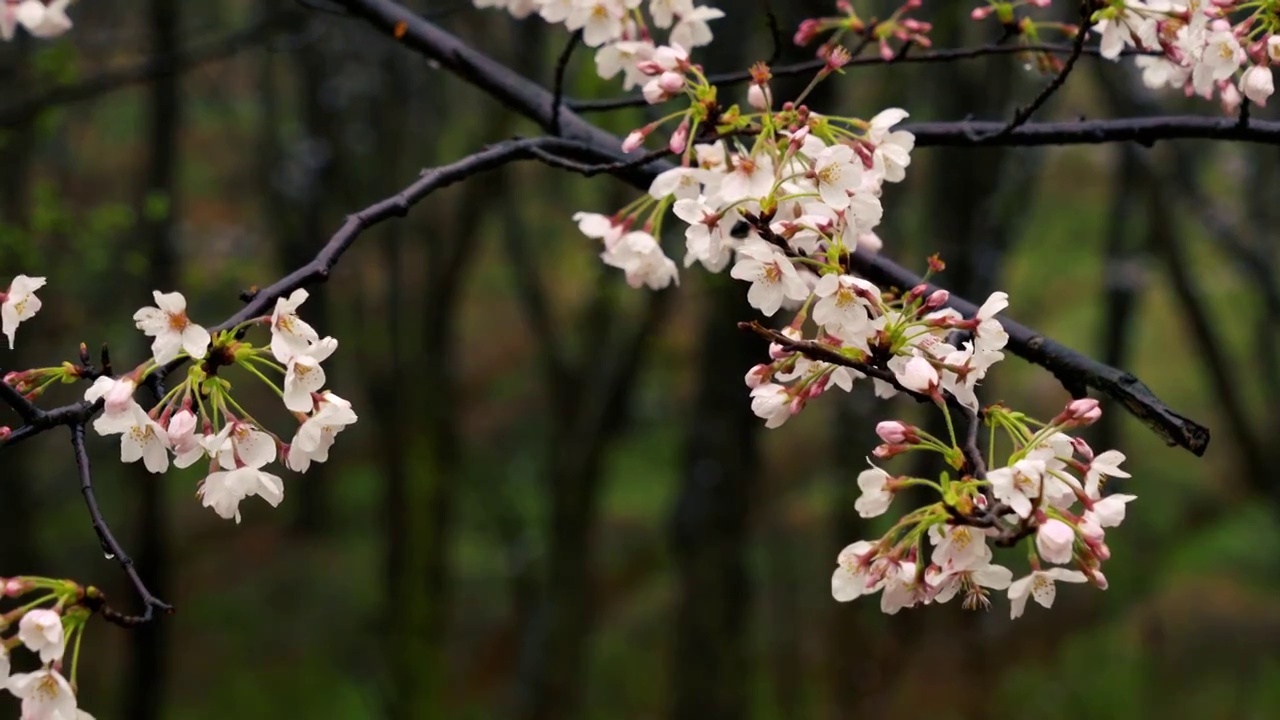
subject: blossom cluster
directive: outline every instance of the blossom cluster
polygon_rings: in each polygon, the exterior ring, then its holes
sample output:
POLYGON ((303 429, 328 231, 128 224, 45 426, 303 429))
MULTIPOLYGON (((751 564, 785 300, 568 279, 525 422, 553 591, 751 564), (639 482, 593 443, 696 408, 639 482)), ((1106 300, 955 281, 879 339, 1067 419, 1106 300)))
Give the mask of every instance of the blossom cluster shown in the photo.
POLYGON ((51 38, 59 36, 71 29, 72 23, 66 12, 71 0, 52 0, 46 4, 40 0, 0 0, 0 39, 7 41, 15 36, 17 27, 21 27, 34 37, 41 38, 51 38))
POLYGON ((1115 61, 1126 47, 1153 52, 1135 57, 1145 85, 1153 90, 1167 87, 1183 90, 1187 96, 1197 95, 1206 99, 1217 97, 1226 112, 1235 112, 1244 98, 1262 107, 1274 92, 1273 65, 1280 61, 1280 7, 1273 3, 1246 2, 1242 0, 1188 0, 1182 3, 1163 0, 1109 0, 1105 7, 1094 12, 1095 30, 1101 33, 1101 55, 1115 61))
POLYGON ((1095 399, 1073 400, 1058 416, 1044 424, 997 405, 984 411, 989 434, 986 462, 994 462, 999 438, 1007 438, 1010 451, 998 468, 982 473, 956 442, 954 432, 948 443, 904 422, 881 422, 876 429, 883 442, 875 452, 879 458, 915 451, 939 452, 955 470, 963 470, 956 479, 944 471, 937 480, 892 475, 874 465, 857 477, 861 494, 855 506, 861 516, 869 518, 885 514, 898 492, 909 487, 924 487, 938 493, 940 500, 905 514, 879 540, 854 542, 840 552, 832 579, 832 597, 841 602, 880 592, 882 610, 891 615, 906 607, 946 602, 960 594, 967 609, 986 608, 991 590, 1008 591, 1012 619, 1023 615, 1028 598, 1047 608, 1053 604, 1057 582, 1090 583, 1103 590, 1108 584, 1100 565, 1110 558, 1105 529, 1119 526, 1134 495, 1103 493, 1108 478, 1130 476, 1119 467, 1126 457, 1113 449, 1096 455, 1083 439, 1063 432, 1091 424, 1102 415, 1095 399), (1030 572, 1015 582, 1012 569, 996 563, 989 541, 1000 548, 1025 544, 1030 572))
POLYGON ((520 19, 536 13, 546 22, 563 25, 570 31, 581 32, 583 44, 596 49, 595 64, 599 76, 607 80, 623 73, 623 89, 629 89, 645 83, 646 74, 638 70, 641 64, 653 60, 660 46, 655 43, 655 30, 664 30, 667 36, 667 45, 687 50, 710 43, 714 37, 709 22, 724 17, 723 11, 713 7, 698 5, 692 0, 474 0, 475 7, 494 7, 504 9, 520 19), (649 10, 647 19, 642 6, 649 10))
MULTIPOLYGON (((152 358, 125 374, 96 376, 83 399, 103 406, 92 426, 99 435, 120 435, 120 459, 127 464, 141 460, 150 473, 164 473, 171 464, 182 469, 200 462, 208 462, 208 473, 197 491, 204 504, 223 518, 241 520, 239 504, 253 495, 276 507, 283 500, 284 480, 264 468, 278 460, 294 472, 306 472, 313 462, 326 462, 337 433, 358 420, 350 402, 325 389, 326 376, 322 364, 339 345, 333 337, 323 337, 297 314, 308 293, 300 288, 277 302, 272 315, 250 319, 215 336, 188 316, 185 298, 179 293, 153 292, 155 306, 142 308, 133 315, 136 326, 152 339, 152 358), (223 370, 235 366, 268 386, 298 423, 289 442, 265 427, 237 401, 223 370), (184 359, 193 360, 181 382, 175 383, 149 411, 134 398, 137 391, 154 373, 169 371, 173 362, 184 359), (269 325, 271 335, 268 347, 256 347, 242 338, 246 330, 259 325, 269 325)), ((74 381, 86 375, 85 367, 67 365, 8 373, 3 381, 33 399, 54 383, 74 381)), ((13 311, 19 319, 28 318, 39 305, 30 291, 43 283, 43 279, 27 279, 11 288, 4 304, 7 333, 10 300, 25 304, 13 311)))
POLYGON ((91 715, 78 708, 75 686, 75 669, 78 665, 79 641, 91 612, 81 603, 87 591, 71 582, 30 577, 0 578, 0 598, 23 598, 23 605, 0 615, 0 689, 6 690, 21 701, 21 717, 25 720, 93 720, 91 715), (11 650, 23 647, 40 662, 39 669, 24 673, 12 673, 11 650), (71 680, 63 674, 63 659, 69 647, 73 649, 71 680), (16 625, 16 631, 7 639, 3 635, 16 625))

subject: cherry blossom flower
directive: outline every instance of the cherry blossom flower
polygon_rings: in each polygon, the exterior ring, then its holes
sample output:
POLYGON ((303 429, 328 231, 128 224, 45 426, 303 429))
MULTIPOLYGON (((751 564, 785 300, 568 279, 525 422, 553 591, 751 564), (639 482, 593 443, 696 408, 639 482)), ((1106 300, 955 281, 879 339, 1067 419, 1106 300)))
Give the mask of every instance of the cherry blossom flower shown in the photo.
POLYGON ((1156 21, 1142 12, 1147 9, 1144 4, 1136 0, 1128 0, 1123 5, 1110 7, 1109 12, 1110 16, 1095 25, 1094 30, 1101 33, 1100 50, 1102 57, 1113 60, 1117 59, 1126 45, 1135 45, 1147 48, 1158 48, 1159 44, 1156 21))
POLYGON ((1245 59, 1245 54, 1234 34, 1229 29, 1222 29, 1210 33, 1192 71, 1192 82, 1196 92, 1206 97, 1210 96, 1216 83, 1230 78, 1245 59))
POLYGON ((1125 518, 1127 503, 1137 498, 1133 494, 1112 494, 1094 503, 1091 510, 1086 511, 1084 518, 1097 523, 1102 528, 1119 526, 1125 518))
MULTIPOLYGON (((95 430, 97 421, 106 418, 119 418, 132 412, 133 407, 138 404, 132 399, 136 388, 136 382, 130 377, 116 378, 102 376, 96 378, 92 386, 85 392, 84 399, 92 403, 102 399, 104 403, 104 414, 95 421, 95 430)), ((99 431, 101 435, 110 434, 99 431)))
POLYGON ((207 452, 201 443, 201 439, 195 431, 198 423, 196 415, 189 410, 185 409, 173 414, 170 419, 166 432, 171 449, 175 456, 173 463, 177 468, 187 468, 203 457, 207 456, 207 452))
POLYGON ((720 183, 719 192, 722 202, 733 203, 747 199, 758 199, 764 197, 771 191, 774 181, 772 161, 766 156, 758 157, 751 157, 736 154, 732 157, 733 169, 724 176, 720 183))
POLYGON ((1036 546, 1041 557, 1051 563, 1058 564, 1066 564, 1071 561, 1075 539, 1075 532, 1070 525, 1058 519, 1054 518, 1046 521, 1039 526, 1036 536, 1036 546))
POLYGON ((927 394, 934 392, 938 385, 940 379, 937 371, 931 363, 923 357, 917 356, 907 357, 897 356, 889 364, 894 373, 897 380, 903 387, 914 392, 927 394))
POLYGON ((963 608, 972 610, 989 607, 990 603, 985 588, 996 590, 1005 590, 1010 586, 1012 579, 1012 571, 1005 567, 989 563, 992 556, 991 550, 985 546, 980 546, 982 551, 973 565, 967 568, 955 566, 927 569, 925 577, 933 602, 946 603, 962 591, 964 595, 963 608))
POLYGON ((731 277, 753 283, 748 291, 748 303, 766 316, 772 316, 780 309, 784 299, 803 300, 809 296, 810 291, 787 256, 778 248, 763 241, 752 241, 744 244, 738 251, 739 258, 730 272, 731 277))
POLYGON ((281 363, 286 363, 296 354, 306 351, 311 345, 319 340, 319 336, 315 329, 298 316, 297 309, 310 295, 305 289, 297 289, 286 298, 278 298, 271 319, 272 338, 270 345, 273 356, 281 363))
POLYGON ((832 595, 837 602, 848 602, 864 595, 876 592, 885 585, 882 571, 888 562, 881 559, 875 559, 868 562, 862 561, 875 550, 875 545, 867 541, 859 541, 844 548, 839 554, 837 560, 837 567, 832 576, 832 595))
POLYGON ((873 284, 863 279, 847 275, 827 274, 820 278, 814 289, 814 294, 821 299, 815 303, 812 314, 813 320, 829 332, 836 335, 857 335, 867 333, 870 323, 869 302, 858 292, 872 296, 879 295, 879 289, 873 284))
POLYGON ((300 426, 287 450, 285 465, 296 472, 306 472, 312 462, 325 462, 338 432, 357 421, 357 416, 353 410, 350 402, 330 392, 325 392, 318 403, 316 411, 306 420, 300 426))
POLYGON ((988 472, 987 479, 991 484, 992 491, 996 499, 1009 505, 1019 517, 1025 518, 1030 515, 1032 508, 1032 500, 1040 498, 1040 489, 1045 466, 1043 460, 1023 460, 1016 462, 1013 466, 995 469, 988 472))
POLYGON ((887 486, 892 477, 881 469, 873 467, 861 472, 856 480, 862 493, 855 502, 855 508, 861 517, 868 518, 877 517, 887 511, 894 497, 894 493, 887 486))
POLYGON ((0 328, 8 339, 9 347, 13 349, 16 330, 21 322, 31 319, 42 308, 42 303, 34 293, 46 284, 46 279, 42 277, 29 277, 22 274, 14 277, 7 291, 0 294, 0 328))
POLYGON ((967 570, 979 567, 989 561, 991 554, 985 543, 985 537, 981 531, 973 527, 960 525, 934 525, 929 528, 929 536, 935 547, 932 556, 932 562, 945 570, 967 570))
POLYGON ((686 246, 685 267, 689 267, 695 262, 699 262, 711 272, 720 272, 729 262, 735 242, 730 233, 740 216, 734 211, 720 212, 704 196, 693 199, 680 199, 675 202, 672 209, 676 216, 689 224, 685 234, 686 246))
POLYGON ((694 10, 694 0, 650 0, 649 11, 655 27, 663 29, 670 28, 674 22, 676 17, 692 14, 694 10))
POLYGON ((694 7, 693 12, 681 13, 678 21, 672 28, 669 35, 670 42, 683 48, 691 48, 706 45, 712 41, 713 35, 707 21, 723 18, 725 14, 719 9, 706 6, 694 7))
POLYGON ((227 424, 219 434, 208 440, 206 447, 210 455, 217 458, 218 463, 223 469, 232 470, 246 466, 257 470, 276 460, 277 451, 274 439, 269 435, 251 423, 237 420, 227 424))
POLYGON ((46 666, 40 670, 29 673, 12 675, 8 680, 7 689, 22 701, 21 711, 23 720, 72 720, 82 717, 76 707, 76 697, 68 681, 53 666, 46 666))
POLYGON ((320 363, 329 357, 336 349, 338 345, 337 339, 327 337, 313 344, 305 352, 294 355, 289 361, 284 381, 283 401, 288 409, 295 412, 310 412, 313 408, 312 393, 319 391, 324 385, 326 378, 325 373, 320 363))
POLYGON ((929 586, 917 577, 917 564, 909 561, 888 565, 881 597, 881 609, 885 614, 894 615, 902 609, 914 606, 926 599, 929 593, 929 586))
POLYGON ((861 185, 861 164, 855 164, 854 150, 847 145, 839 144, 824 148, 814 160, 813 172, 820 197, 827 205, 836 210, 843 210, 850 205, 850 193, 861 185))
POLYGON ((1081 572, 1058 567, 1042 571, 1034 571, 1029 575, 1013 582, 1008 589, 1011 606, 1011 619, 1016 619, 1023 614, 1029 596, 1046 609, 1052 607, 1056 594, 1055 582, 1082 583, 1087 582, 1087 577, 1081 572))
POLYGON ((539 15, 548 23, 557 24, 566 22, 570 15, 575 10, 575 6, 580 4, 578 0, 538 0, 540 3, 539 15))
POLYGON ((141 459, 149 472, 159 474, 167 470, 169 462, 169 441, 167 431, 157 423, 136 403, 132 403, 126 411, 115 415, 104 414, 95 421, 94 428, 101 435, 121 434, 121 462, 132 463, 141 459))
POLYGON ((211 340, 210 333, 201 326, 191 322, 186 311, 187 304, 183 294, 176 292, 165 294, 154 290, 153 296, 157 306, 141 308, 133 317, 137 327, 147 336, 155 338, 151 347, 155 361, 159 364, 165 364, 175 359, 184 351, 193 359, 202 359, 205 355, 211 340))
POLYGON ((601 254, 602 261, 607 265, 624 270, 627 283, 634 288, 646 286, 653 290, 663 289, 674 281, 678 283, 678 270, 674 262, 667 258, 658 242, 651 234, 641 231, 631 231, 622 236, 615 245, 601 254))
POLYGON ((598 47, 622 36, 627 8, 621 0, 579 0, 574 2, 564 22, 567 28, 572 31, 582 30, 582 42, 589 47, 598 47))
POLYGON ((658 200, 673 195, 677 200, 698 198, 702 193, 702 178, 709 173, 698 168, 682 167, 678 166, 665 171, 657 175, 651 183, 648 191, 650 196, 658 200))
POLYGON ((598 76, 605 79, 611 78, 622 72, 623 76, 622 86, 625 91, 646 83, 647 77, 639 68, 639 63, 652 58, 655 48, 653 42, 648 40, 620 40, 601 47, 594 57, 598 76))
POLYGON ((910 165, 910 152, 914 149, 915 137, 912 133, 905 131, 891 131, 891 127, 908 117, 907 111, 897 108, 891 108, 883 111, 872 118, 868 132, 868 140, 874 146, 873 167, 876 176, 881 177, 888 182, 901 182, 905 177, 905 168, 910 165))
POLYGON ((47 664, 61 659, 66 649, 65 637, 62 618, 58 613, 47 609, 33 609, 24 614, 19 624, 18 637, 29 650, 39 655, 42 663, 47 664))
POLYGON ((26 0, 18 5, 16 15, 18 22, 22 24, 33 37, 45 39, 56 37, 66 33, 72 26, 72 22, 65 12, 71 0, 53 0, 47 5, 37 0, 26 0))
POLYGON ((786 387, 775 383, 767 383, 755 387, 751 392, 751 408, 754 414, 766 421, 766 427, 771 429, 779 427, 787 421, 792 415, 790 408, 792 397, 786 387))
POLYGON ((1250 101, 1264 108, 1267 100, 1275 91, 1273 74, 1270 67, 1255 65, 1245 70, 1239 81, 1239 89, 1250 101))
POLYGON ((1129 478, 1130 474, 1120 469, 1119 465, 1127 459, 1124 454, 1116 450, 1108 450, 1096 456, 1090 463, 1086 475, 1085 490, 1087 495, 1092 498, 1100 498, 1100 487, 1105 478, 1110 477, 1129 478))
POLYGON ((283 499, 284 488, 281 478, 257 468, 244 467, 232 470, 222 470, 211 473, 202 483, 196 493, 201 497, 203 506, 213 509, 223 519, 234 519, 238 525, 241 521, 240 502, 250 496, 257 495, 273 507, 277 507, 283 499))

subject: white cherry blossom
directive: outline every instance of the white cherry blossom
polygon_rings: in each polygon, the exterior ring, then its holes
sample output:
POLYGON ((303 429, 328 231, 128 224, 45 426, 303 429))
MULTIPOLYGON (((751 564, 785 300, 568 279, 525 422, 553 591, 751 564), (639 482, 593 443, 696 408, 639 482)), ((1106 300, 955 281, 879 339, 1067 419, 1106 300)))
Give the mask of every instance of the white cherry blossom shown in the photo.
POLYGON ((1096 523, 1102 528, 1119 526, 1125 518, 1127 504, 1136 499, 1136 495, 1126 494, 1109 495, 1094 503, 1093 508, 1085 513, 1084 517, 1096 523))
POLYGON ((333 337, 327 337, 310 346, 306 351, 295 355, 289 360, 284 381, 283 400, 288 409, 295 412, 310 412, 313 407, 312 393, 316 392, 323 388, 326 378, 325 372, 320 364, 334 352, 339 344, 333 337))
POLYGON ((286 364, 293 355, 307 350, 311 345, 319 340, 319 336, 315 329, 298 316, 297 309, 310 295, 305 289, 297 289, 286 298, 278 298, 271 319, 271 327, 272 337, 270 347, 276 360, 286 364))
POLYGON ((53 666, 47 666, 35 672, 11 675, 6 686, 11 693, 22 701, 21 716, 23 720, 74 720, 79 717, 75 694, 68 681, 53 666))
POLYGON ((1028 598, 1033 598, 1039 604, 1046 609, 1051 607, 1056 596, 1055 582, 1083 583, 1088 580, 1082 572, 1059 567, 1055 567, 1042 571, 1034 571, 1029 575, 1013 582, 1008 589, 1011 606, 1011 619, 1016 619, 1023 614, 1028 598))
POLYGON ((5 293, 0 293, 0 327, 8 340, 9 347, 13 349, 16 330, 21 322, 31 319, 42 308, 42 302, 34 293, 46 284, 46 279, 42 277, 29 277, 25 275, 16 275, 5 293))
POLYGON ((257 468, 244 467, 232 470, 222 470, 211 473, 202 483, 197 492, 201 499, 203 506, 213 509, 220 517, 241 523, 240 502, 248 497, 256 495, 260 497, 273 507, 277 507, 283 499, 284 488, 281 478, 257 468))
POLYGON ((61 614, 47 609, 34 609, 27 612, 19 622, 18 637, 30 651, 39 655, 42 663, 47 664, 61 659, 66 649, 66 641, 61 614))
POLYGON ((1036 547, 1041 557, 1048 562, 1056 564, 1067 564, 1072 560, 1075 532, 1070 525, 1056 518, 1051 518, 1039 526, 1036 536, 1036 547))
POLYGON ((766 421, 766 427, 771 429, 779 427, 791 417, 790 404, 792 399, 786 387, 775 383, 767 383, 755 387, 751 392, 751 408, 754 414, 766 421))
POLYGON ((357 416, 350 402, 330 392, 324 392, 314 413, 301 424, 289 446, 285 460, 286 466, 297 472, 306 472, 312 462, 325 462, 328 458, 328 453, 335 440, 336 436, 341 430, 357 421, 357 416))
POLYGON ((881 469, 873 467, 861 472, 856 481, 862 493, 855 502, 855 508, 861 517, 868 518, 877 517, 887 511, 895 495, 887 486, 892 477, 881 469))
POLYGON ((1007 504, 1020 517, 1025 518, 1030 515, 1033 505, 1032 501, 1039 498, 1045 466, 1043 461, 1023 459, 1016 462, 1013 466, 995 469, 988 472, 987 479, 991 484, 992 491, 996 499, 1007 504))
POLYGON ((1116 450, 1108 450, 1098 455, 1090 462, 1086 475, 1085 490, 1087 495, 1092 498, 1100 498, 1100 487, 1105 477, 1129 478, 1130 474, 1120 469, 1119 465, 1127 459, 1124 454, 1116 450))
POLYGON ((690 12, 680 14, 678 22, 671 28, 669 39, 672 44, 685 48, 692 48, 709 44, 713 38, 713 34, 707 22, 724 17, 724 12, 716 8, 705 6, 697 6, 690 12))
POLYGON ((136 326, 148 336, 155 338, 151 347, 155 362, 163 365, 175 359, 184 351, 193 359, 201 359, 206 355, 211 339, 210 333, 201 326, 191 322, 187 314, 187 304, 183 294, 176 292, 164 294, 157 290, 152 293, 157 307, 146 307, 139 310, 133 316, 136 326))
POLYGON ((813 171, 818 192, 824 203, 836 210, 843 210, 850 205, 850 193, 861 185, 862 165, 856 161, 853 149, 847 145, 841 144, 825 148, 815 157, 813 171))
POLYGON ((731 277, 752 283, 748 291, 748 303, 766 316, 773 316, 782 305, 784 299, 803 300, 809 296, 810 291, 787 256, 776 247, 761 240, 756 240, 744 244, 738 251, 738 260, 730 272, 731 277))
POLYGON ((651 234, 641 231, 631 231, 620 237, 616 244, 601 254, 604 264, 624 270, 627 284, 634 288, 646 286, 653 290, 663 289, 675 281, 678 285, 678 268, 663 252, 661 247, 651 234))

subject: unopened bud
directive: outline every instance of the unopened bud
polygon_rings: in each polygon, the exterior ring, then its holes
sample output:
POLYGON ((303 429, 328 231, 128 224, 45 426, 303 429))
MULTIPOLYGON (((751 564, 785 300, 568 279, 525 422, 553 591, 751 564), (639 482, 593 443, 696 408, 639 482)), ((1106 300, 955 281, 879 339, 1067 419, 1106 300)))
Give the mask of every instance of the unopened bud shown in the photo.
POLYGON ((798 415, 806 404, 807 399, 803 394, 795 396, 791 401, 789 408, 791 415, 798 415))
POLYGON ((877 424, 875 433, 885 442, 891 444, 916 444, 920 440, 917 429, 913 426, 897 421, 884 421, 877 424))
POLYGON ((748 371, 744 379, 747 387, 753 389, 768 382, 772 376, 772 366, 765 364, 757 364, 748 371))
POLYGON ((634 151, 642 146, 647 135, 644 129, 637 129, 627 135, 622 144, 622 149, 624 153, 629 153, 634 151))
POLYGON ((12 434, 12 429, 8 426, 0 426, 0 442, 6 441, 12 434))
POLYGON ((1052 420, 1052 424, 1074 426, 1078 427, 1091 425, 1099 420, 1102 414, 1099 402, 1092 398, 1080 398, 1070 402, 1060 414, 1052 420))
POLYGON ((684 77, 678 73, 670 71, 665 71, 658 77, 658 86, 665 92, 671 95, 675 95, 683 90, 685 83, 684 77))
POLYGON ((995 11, 995 6, 988 5, 976 8, 971 12, 970 16, 972 20, 979 21, 984 19, 991 15, 991 13, 995 11))
POLYGON ((669 140, 668 149, 672 154, 680 154, 685 150, 689 137, 689 127, 687 117, 686 120, 680 124, 669 140))
POLYGON ((766 111, 770 110, 772 103, 772 96, 768 85, 757 84, 753 84, 748 87, 747 98, 748 104, 757 110, 766 111))
POLYGON ((930 311, 938 309, 945 305, 949 299, 950 295, 948 291, 943 289, 939 289, 930 294, 925 303, 924 309, 930 311))
POLYGON ((1083 457, 1086 462, 1091 462, 1094 458, 1094 454, 1091 448, 1083 438, 1077 437, 1071 437, 1071 443, 1075 452, 1083 457))

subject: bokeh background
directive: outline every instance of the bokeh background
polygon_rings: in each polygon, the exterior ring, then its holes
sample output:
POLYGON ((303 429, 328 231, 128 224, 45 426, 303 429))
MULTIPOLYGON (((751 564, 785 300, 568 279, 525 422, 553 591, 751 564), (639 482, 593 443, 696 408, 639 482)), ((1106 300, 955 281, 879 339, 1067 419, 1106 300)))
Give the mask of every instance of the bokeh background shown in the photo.
MULTIPOLYGON (((1111 534, 1110 590, 1064 587, 1055 608, 1010 623, 1004 597, 985 615, 949 605, 882 616, 875 601, 835 604, 827 585, 839 549, 882 528, 852 511, 877 420, 930 421, 913 402, 875 402, 868 387, 825 397, 778 431, 752 417, 742 375, 766 350, 734 325, 753 316, 740 283, 691 270, 668 292, 631 291, 569 220, 575 210, 613 211, 635 194, 610 178, 586 180, 525 163, 449 188, 362 237, 304 308, 307 319, 342 343, 330 366, 331 388, 354 402, 362 421, 341 436, 330 462, 288 482, 280 509, 249 500, 239 527, 198 506, 198 469, 155 476, 117 462, 114 440, 93 437, 90 447, 105 511, 154 590, 179 612, 133 632, 95 623, 85 642, 81 704, 101 719, 344 718, 676 718, 1280 718, 1276 410, 1279 403, 1276 148, 1189 141, 1137 146, 1012 149, 917 149, 905 183, 886 190, 885 253, 918 269, 933 251, 949 262, 940 282, 979 301, 995 288, 1011 292, 1010 316, 1141 377, 1174 408, 1212 427, 1214 440, 1203 459, 1164 445, 1112 403, 1088 440, 1129 455, 1130 520, 1111 534)), ((148 344, 129 319, 154 288, 182 290, 208 325, 234 312, 241 289, 267 284, 311 257, 346 215, 409 184, 420 168, 451 161, 493 141, 536 130, 491 100, 321 0, 312 5, 238 0, 97 0, 74 5, 75 30, 57 41, 0 44, 0 275, 46 275, 45 308, 0 358, 5 369, 52 365, 107 342, 119 369, 143 359, 148 344)), ((104 558, 82 505, 65 432, 54 432, 0 454, 0 575, 46 574, 97 584, 122 606, 133 600, 116 565, 104 558)), ((1006 55, 954 64, 859 68, 819 88, 814 108, 865 117, 896 104, 919 120, 1004 117, 1045 82, 1026 62, 1006 55)), ((537 81, 549 84, 566 32, 458 3, 409 3, 537 81)), ((1212 104, 1144 91, 1130 66, 1086 58, 1042 118, 1216 111, 1212 104)), ((759 5, 742 2, 714 26, 719 39, 701 54, 710 69, 739 69, 773 52, 759 5)), ((1011 357, 985 383, 985 395, 1047 418, 1068 398, 1049 374, 1011 357)), ((936 47, 957 47, 992 40, 961 6, 934 9, 936 47)), ((568 74, 573 97, 602 97, 617 92, 579 51, 568 74)), ((830 2, 774 3, 785 33, 830 2)), ((595 118, 621 134, 650 117, 638 108, 595 118)), ((245 380, 237 387, 268 417, 276 405, 245 380)), ((58 387, 44 401, 62 403, 79 391, 58 387)), ((808 80, 777 86, 784 99, 808 80)))

